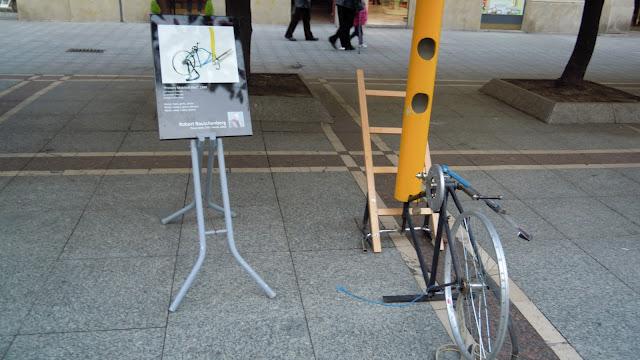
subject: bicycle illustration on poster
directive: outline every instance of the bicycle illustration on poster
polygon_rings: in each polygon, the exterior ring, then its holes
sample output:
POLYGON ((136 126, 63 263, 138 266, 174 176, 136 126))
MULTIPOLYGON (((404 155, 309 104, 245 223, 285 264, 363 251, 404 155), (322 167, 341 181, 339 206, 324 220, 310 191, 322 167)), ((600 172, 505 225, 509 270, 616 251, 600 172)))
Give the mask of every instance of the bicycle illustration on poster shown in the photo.
POLYGON ((162 82, 166 84, 197 83, 235 83, 239 81, 237 60, 235 54, 235 39, 232 27, 224 26, 173 26, 159 25, 158 29, 161 66, 162 82))

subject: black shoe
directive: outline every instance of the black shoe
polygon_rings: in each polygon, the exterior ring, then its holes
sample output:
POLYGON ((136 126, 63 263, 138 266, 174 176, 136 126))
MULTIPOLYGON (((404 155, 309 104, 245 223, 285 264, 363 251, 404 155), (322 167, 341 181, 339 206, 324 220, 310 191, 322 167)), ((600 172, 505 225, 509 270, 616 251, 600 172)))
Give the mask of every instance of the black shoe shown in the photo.
POLYGON ((352 46, 347 46, 349 47, 345 47, 346 52, 347 51, 352 51, 356 49, 352 46))
POLYGON ((338 49, 336 45, 337 38, 333 36, 332 36, 328 38, 328 40, 333 48, 337 50, 338 49))
POLYGON ((320 40, 316 37, 309 37, 311 38, 307 38, 304 40, 309 41, 316 41, 320 40))
POLYGON ((297 41, 294 37, 285 35, 285 38, 289 40, 290 41, 297 41))

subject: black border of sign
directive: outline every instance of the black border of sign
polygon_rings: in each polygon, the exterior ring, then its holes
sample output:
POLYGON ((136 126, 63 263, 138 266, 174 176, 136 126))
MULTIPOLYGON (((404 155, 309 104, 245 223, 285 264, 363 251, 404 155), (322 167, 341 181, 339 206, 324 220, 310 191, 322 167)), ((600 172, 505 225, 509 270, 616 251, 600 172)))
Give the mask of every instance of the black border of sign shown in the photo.
POLYGON ((238 136, 252 136, 252 126, 248 90, 248 81, 245 69, 242 45, 239 38, 238 21, 231 17, 224 17, 193 15, 150 15, 152 48, 154 61, 155 87, 159 132, 160 140, 183 139, 195 139, 201 134, 210 134, 215 132, 217 137, 238 136), (177 115, 165 115, 163 94, 166 87, 186 85, 184 84, 162 84, 158 30, 158 25, 220 26, 233 26, 234 30, 239 79, 238 83, 205 83, 206 88, 201 90, 187 89, 186 95, 210 96, 211 102, 198 104, 207 108, 205 114, 214 118, 230 110, 244 112, 245 128, 236 128, 184 129, 172 129, 178 127, 175 123, 177 115))

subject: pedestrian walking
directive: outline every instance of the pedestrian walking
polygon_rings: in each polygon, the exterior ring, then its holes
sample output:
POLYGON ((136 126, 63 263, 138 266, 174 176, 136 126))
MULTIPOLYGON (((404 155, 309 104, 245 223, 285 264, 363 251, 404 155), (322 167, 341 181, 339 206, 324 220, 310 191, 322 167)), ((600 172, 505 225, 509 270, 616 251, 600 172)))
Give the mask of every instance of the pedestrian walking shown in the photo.
POLYGON ((354 32, 352 33, 350 38, 352 39, 357 36, 358 38, 358 43, 360 48, 365 48, 368 46, 364 42, 363 37, 364 39, 363 28, 367 21, 368 15, 368 11, 367 6, 365 2, 367 0, 360 0, 362 8, 357 14, 354 19, 354 32))
POLYGON ((344 50, 354 50, 355 48, 351 45, 350 38, 350 30, 353 24, 356 13, 356 6, 359 6, 361 0, 336 0, 338 12, 339 27, 335 34, 329 37, 329 41, 335 49, 344 50), (339 38, 341 47, 337 48, 336 42, 339 38))
POLYGON ((319 38, 314 37, 311 31, 310 24, 310 14, 311 0, 294 0, 294 10, 292 14, 290 23, 285 34, 285 38, 291 41, 297 41, 293 36, 293 32, 301 19, 303 21, 303 25, 305 37, 305 40, 310 41, 317 41, 319 38))

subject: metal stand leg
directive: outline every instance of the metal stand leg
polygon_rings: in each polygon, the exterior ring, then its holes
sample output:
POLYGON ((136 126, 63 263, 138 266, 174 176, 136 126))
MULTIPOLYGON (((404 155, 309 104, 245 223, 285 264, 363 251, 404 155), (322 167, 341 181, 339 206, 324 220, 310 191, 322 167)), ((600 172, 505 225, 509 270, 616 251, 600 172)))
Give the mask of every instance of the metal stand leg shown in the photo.
POLYGON ((210 139, 207 178, 207 184, 204 198, 209 206, 214 205, 224 212, 226 229, 220 230, 206 231, 204 219, 204 205, 201 182, 201 166, 206 138, 202 138, 198 140, 191 140, 191 151, 194 188, 194 201, 182 209, 161 220, 165 224, 195 207, 197 222, 199 242, 199 255, 190 273, 169 308, 172 313, 177 309, 196 277, 203 263, 206 253, 206 235, 226 233, 230 250, 236 260, 258 284, 269 298, 274 298, 276 294, 249 265, 240 255, 236 247, 233 233, 232 214, 230 205, 222 140, 211 134, 210 139), (223 208, 210 202, 213 159, 213 141, 216 141, 220 178, 221 191, 223 202, 223 208))
POLYGON ((220 171, 220 181, 225 217, 225 221, 227 232, 228 245, 237 262, 241 265, 258 284, 269 298, 274 298, 276 294, 249 265, 241 256, 238 252, 235 243, 232 222, 230 205, 227 182, 226 171, 222 139, 217 138, 217 147, 218 163, 220 171))
MULTIPOLYGON (((208 149, 207 174, 205 190, 205 200, 208 207, 220 212, 223 213, 225 209, 221 206, 216 204, 212 201, 211 194, 213 166, 213 156, 215 145, 211 140, 208 149)), ((167 224, 195 207, 195 201, 191 201, 191 203, 172 214, 162 219, 161 218, 161 223, 166 225, 167 224)), ((197 147, 198 157, 200 160, 199 165, 201 170, 204 157, 204 142, 202 143, 198 142, 197 147)), ((232 217, 236 217, 236 213, 232 211, 232 217)))
POLYGON ((205 229, 204 214, 201 190, 200 173, 200 166, 199 162, 200 158, 198 152, 196 140, 191 140, 191 148, 192 164, 194 184, 194 197, 196 212, 199 241, 199 254, 197 260, 190 273, 171 305, 169 309, 172 313, 176 310, 195 278, 204 260, 206 253, 206 240, 205 229))

